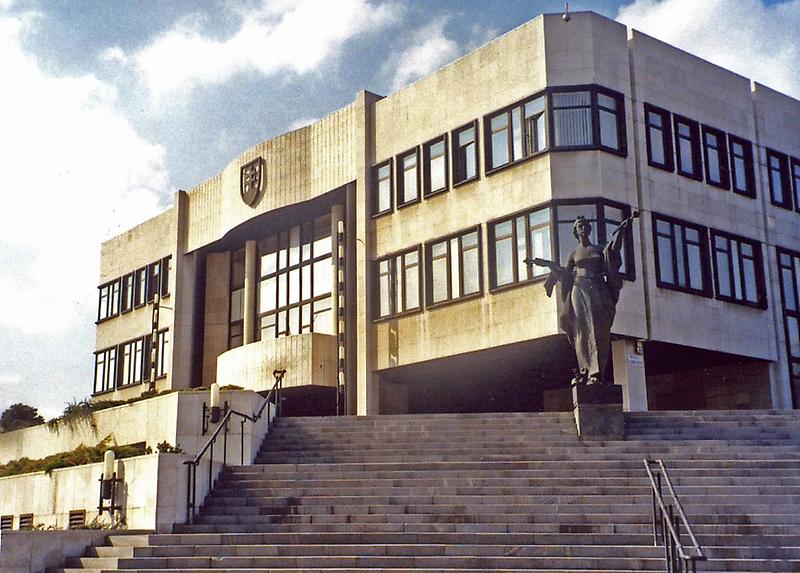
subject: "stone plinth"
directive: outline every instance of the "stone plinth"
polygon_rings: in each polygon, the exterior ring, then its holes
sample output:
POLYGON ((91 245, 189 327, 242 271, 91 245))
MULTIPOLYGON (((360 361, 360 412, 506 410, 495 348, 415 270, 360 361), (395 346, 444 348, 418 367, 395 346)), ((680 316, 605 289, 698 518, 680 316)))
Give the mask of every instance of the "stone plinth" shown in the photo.
POLYGON ((579 436, 611 438, 620 438, 624 436, 623 400, 621 385, 603 384, 585 385, 575 385, 572 389, 574 415, 579 436))

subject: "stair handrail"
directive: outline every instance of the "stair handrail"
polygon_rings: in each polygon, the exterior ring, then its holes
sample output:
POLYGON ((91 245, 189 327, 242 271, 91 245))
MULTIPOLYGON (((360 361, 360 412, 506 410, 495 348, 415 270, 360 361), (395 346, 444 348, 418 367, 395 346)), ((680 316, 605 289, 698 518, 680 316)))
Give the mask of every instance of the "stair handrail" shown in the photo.
POLYGON ((665 572, 670 573, 681 573, 685 571, 696 573, 697 569, 696 561, 703 561, 707 559, 694 533, 673 486, 665 465, 662 459, 651 460, 645 459, 644 464, 652 489, 652 514, 654 546, 659 546, 659 532, 665 548, 665 572), (681 522, 691 541, 691 551, 695 554, 690 554, 681 542, 680 537, 681 522), (662 493, 661 481, 663 477, 667 485, 672 504, 667 504, 662 493), (652 464, 658 464, 657 473, 653 474, 652 464), (673 508, 677 511, 677 516, 673 508))
MULTIPOLYGON (((223 433, 223 449, 222 470, 227 466, 227 446, 228 424, 234 415, 240 417, 240 463, 244 466, 244 424, 249 421, 254 424, 258 422, 269 404, 274 403, 275 407, 275 417, 280 417, 282 407, 281 392, 286 369, 276 370, 272 371, 276 381, 265 397, 257 411, 250 415, 229 408, 216 428, 198 454, 191 460, 183 461, 187 468, 187 513, 186 524, 193 524, 196 516, 197 505, 196 500, 197 476, 197 469, 204 455, 209 451, 208 462, 208 492, 213 488, 214 483, 213 467, 214 459, 213 452, 215 443, 219 435, 223 433)), ((267 434, 271 428, 272 420, 267 409, 267 434)))

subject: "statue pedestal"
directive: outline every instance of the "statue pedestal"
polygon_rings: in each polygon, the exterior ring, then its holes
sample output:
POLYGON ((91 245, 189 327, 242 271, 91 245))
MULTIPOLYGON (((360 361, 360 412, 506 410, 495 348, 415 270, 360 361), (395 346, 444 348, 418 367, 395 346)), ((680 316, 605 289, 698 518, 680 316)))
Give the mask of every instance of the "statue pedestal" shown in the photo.
POLYGON ((573 409, 579 437, 622 438, 624 434, 623 402, 622 389, 620 385, 605 384, 583 385, 572 386, 573 409))

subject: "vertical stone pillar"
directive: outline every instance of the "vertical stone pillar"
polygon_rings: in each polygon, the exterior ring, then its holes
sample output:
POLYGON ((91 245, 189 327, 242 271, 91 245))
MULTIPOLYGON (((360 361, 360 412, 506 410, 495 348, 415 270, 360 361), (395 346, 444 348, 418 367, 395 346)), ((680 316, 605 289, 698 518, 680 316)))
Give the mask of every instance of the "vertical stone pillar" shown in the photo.
POLYGON ((255 334, 256 318, 256 290, 258 285, 257 268, 257 242, 254 240, 248 240, 245 244, 245 269, 244 292, 243 343, 248 344, 256 340, 255 334))
POLYGON ((621 386, 623 390, 623 411, 646 411, 648 407, 644 359, 644 355, 636 353, 636 341, 631 339, 620 339, 612 341, 612 352, 614 383, 621 386))

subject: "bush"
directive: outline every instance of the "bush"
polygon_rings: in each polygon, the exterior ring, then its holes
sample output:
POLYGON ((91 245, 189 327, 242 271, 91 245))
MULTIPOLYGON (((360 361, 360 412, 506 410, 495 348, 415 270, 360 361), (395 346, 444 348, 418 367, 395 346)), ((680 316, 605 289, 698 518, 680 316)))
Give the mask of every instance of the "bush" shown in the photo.
POLYGON ((6 432, 33 426, 44 423, 43 417, 39 414, 37 409, 28 405, 20 403, 15 403, 7 408, 0 416, 0 431, 6 432))

